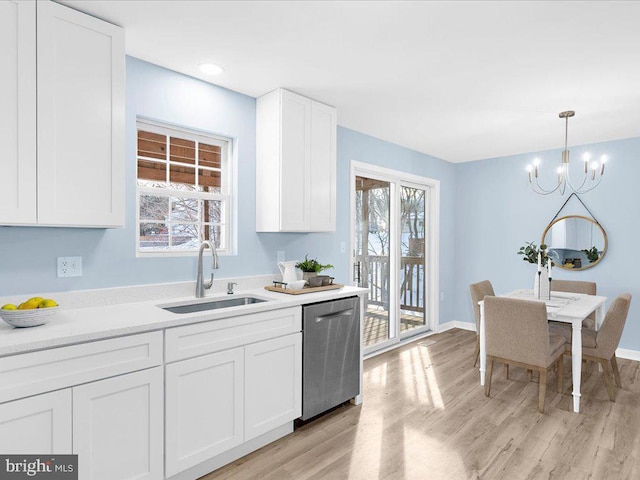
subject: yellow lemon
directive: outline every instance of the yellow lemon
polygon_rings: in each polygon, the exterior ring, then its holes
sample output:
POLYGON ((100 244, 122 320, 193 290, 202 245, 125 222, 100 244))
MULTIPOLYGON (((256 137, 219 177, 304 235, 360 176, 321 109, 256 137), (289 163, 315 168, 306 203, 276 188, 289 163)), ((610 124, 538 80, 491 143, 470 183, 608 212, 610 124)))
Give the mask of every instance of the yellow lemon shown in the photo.
POLYGON ((44 298, 42 297, 33 297, 29 299, 24 303, 31 302, 33 302, 38 304, 44 300, 44 298))
POLYGON ((38 307, 39 301, 38 301, 34 298, 27 300, 27 301, 20 304, 17 309, 20 310, 25 310, 34 309, 38 307))
POLYGON ((44 308, 55 307, 59 305, 52 299, 44 299, 39 303, 38 308, 44 308))
POLYGON ((12 304, 5 304, 5 305, 1 307, 1 309, 6 310, 15 310, 17 309, 16 305, 12 304))

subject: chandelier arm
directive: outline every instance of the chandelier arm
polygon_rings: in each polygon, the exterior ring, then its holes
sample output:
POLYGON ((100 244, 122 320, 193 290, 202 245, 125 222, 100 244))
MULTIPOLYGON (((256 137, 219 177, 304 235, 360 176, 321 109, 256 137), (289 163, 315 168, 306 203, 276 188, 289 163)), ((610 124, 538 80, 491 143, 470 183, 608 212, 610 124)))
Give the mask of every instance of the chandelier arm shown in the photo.
POLYGON ((537 177, 535 177, 535 182, 530 182, 531 187, 534 191, 535 192, 539 194, 546 195, 551 194, 558 190, 561 184, 562 183, 558 183, 554 189, 550 190, 544 189, 544 188, 540 186, 539 181, 537 177))
POLYGON ((569 164, 567 164, 566 169, 566 178, 567 182, 572 190, 574 191, 578 191, 582 189, 586 183, 588 178, 588 172, 584 174, 584 176, 581 185, 576 188, 571 180, 569 173, 569 164))
POLYGON ((603 176, 599 176, 597 181, 588 188, 584 190, 575 191, 577 192, 575 193, 582 194, 586 193, 594 189, 600 184, 602 177, 603 176))

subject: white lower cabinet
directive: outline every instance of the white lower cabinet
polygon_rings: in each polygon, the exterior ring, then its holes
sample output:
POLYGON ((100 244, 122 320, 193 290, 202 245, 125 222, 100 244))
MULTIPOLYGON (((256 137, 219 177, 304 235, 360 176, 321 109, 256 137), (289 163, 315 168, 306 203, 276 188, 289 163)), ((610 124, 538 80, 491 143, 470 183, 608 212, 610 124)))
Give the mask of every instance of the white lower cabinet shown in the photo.
POLYGON ((166 476, 170 477, 210 459, 293 420, 301 415, 301 333, 299 332, 245 346, 169 364, 165 367, 166 387, 166 476))
POLYGON ((0 359, 0 454, 78 454, 80 480, 160 480, 173 477, 186 478, 203 467, 216 468, 290 432, 291 422, 301 415, 302 361, 301 307, 289 307, 280 309, 156 331, 7 356, 0 359))
POLYGON ((79 468, 79 477, 83 480, 162 480, 163 476, 163 379, 162 366, 150 369, 0 404, 0 452, 4 454, 78 454, 79 468))
POLYGON ((72 454, 72 397, 71 388, 28 398, 0 404, 0 453, 5 454, 72 454))
POLYGON ((252 439, 301 416, 302 382, 302 356, 301 333, 290 335, 265 341, 250 345, 245 348, 245 441, 252 439))
POLYGON ((73 452, 78 454, 80 478, 84 480, 159 480, 163 478, 163 378, 162 367, 154 368, 98 381, 73 388, 73 452))
POLYGON ((243 410, 244 348, 237 348, 166 365, 166 476, 168 477, 187 469, 243 443, 243 410))

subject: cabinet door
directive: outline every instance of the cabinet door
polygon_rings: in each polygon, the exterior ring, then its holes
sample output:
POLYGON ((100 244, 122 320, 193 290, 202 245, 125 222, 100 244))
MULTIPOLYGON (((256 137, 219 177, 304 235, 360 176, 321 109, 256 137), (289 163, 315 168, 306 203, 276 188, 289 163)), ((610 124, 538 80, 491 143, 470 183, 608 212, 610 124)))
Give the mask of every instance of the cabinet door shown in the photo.
POLYGON ((0 404, 0 453, 5 454, 72 454, 72 417, 71 388, 28 398, 0 404))
POLYGON ((0 162, 0 224, 34 224, 36 220, 36 58, 35 1, 1 1, 0 6, 0 83, 0 145, 2 145, 2 158, 0 162))
POLYGON ((73 388, 73 452, 79 455, 79 469, 82 473, 82 478, 88 480, 154 480, 163 478, 163 383, 162 366, 151 369, 103 380, 73 388))
POLYGON ((243 383, 244 355, 243 348, 239 348, 166 365, 166 476, 171 476, 243 443, 243 383))
POLYGON ((311 115, 310 181, 309 226, 309 231, 335 231, 336 225, 336 109, 312 100, 311 115))
POLYGON ((245 441, 252 439, 301 416, 301 370, 302 362, 301 333, 294 334, 250 345, 245 348, 245 441))
POLYGON ((281 181, 280 204, 281 214, 280 227, 281 231, 308 231, 309 186, 310 181, 309 174, 311 100, 288 91, 282 89, 281 105, 282 111, 281 150, 281 162, 280 169, 281 181))
POLYGON ((121 28, 53 2, 37 2, 37 31, 38 171, 38 223, 48 225, 121 227, 124 223, 124 60, 124 34, 121 28))

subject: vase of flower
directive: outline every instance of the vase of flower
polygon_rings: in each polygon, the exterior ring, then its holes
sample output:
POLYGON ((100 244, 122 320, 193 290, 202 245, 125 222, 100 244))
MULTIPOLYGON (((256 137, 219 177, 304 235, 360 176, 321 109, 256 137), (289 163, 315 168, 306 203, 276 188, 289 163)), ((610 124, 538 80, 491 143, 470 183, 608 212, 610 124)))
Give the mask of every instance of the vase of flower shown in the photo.
POLYGON ((549 298, 550 292, 550 285, 547 267, 541 267, 539 272, 537 271, 534 276, 534 297, 536 298, 545 299, 549 298))
POLYGON ((537 264, 537 269, 534 275, 534 285, 533 289, 535 298, 545 299, 550 298, 550 289, 551 277, 550 270, 552 265, 552 261, 548 254, 546 244, 541 244, 539 250, 535 242, 525 242, 525 245, 521 247, 517 253, 523 256, 523 260, 529 263, 537 264))

